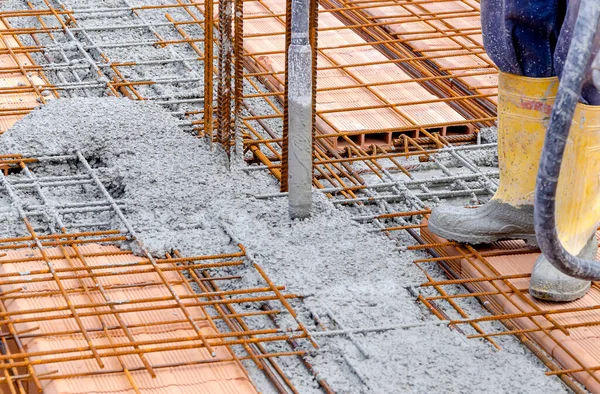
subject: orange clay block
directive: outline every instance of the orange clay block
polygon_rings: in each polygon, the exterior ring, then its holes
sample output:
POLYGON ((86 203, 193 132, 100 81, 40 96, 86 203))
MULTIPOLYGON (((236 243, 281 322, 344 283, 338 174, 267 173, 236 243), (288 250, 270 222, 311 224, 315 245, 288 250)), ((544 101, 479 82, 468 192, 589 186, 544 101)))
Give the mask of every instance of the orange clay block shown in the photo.
MULTIPOLYGON (((446 70, 467 86, 482 94, 497 94, 498 76, 494 64, 483 51, 483 42, 481 34, 481 25, 479 13, 479 2, 472 0, 457 0, 440 2, 426 2, 415 4, 390 5, 382 7, 364 8, 363 12, 371 16, 375 22, 383 23, 386 30, 417 53, 432 57, 432 62, 442 70, 446 70), (483 71, 484 75, 468 75, 478 73, 483 71)), ((492 102, 497 103, 496 96, 488 97, 492 102)))
MULTIPOLYGON (((0 74, 0 133, 2 133, 10 128, 15 123, 40 104, 38 100, 39 96, 31 86, 42 86, 46 84, 39 72, 31 72, 28 74, 24 69, 17 72, 5 73, 0 74), (4 93, 1 91, 9 88, 13 88, 17 90, 21 90, 24 92, 4 93)), ((19 68, 33 65, 31 60, 25 53, 5 53, 1 50, 20 48, 19 42, 13 36, 3 34, 3 30, 7 29, 6 25, 0 21, 0 52, 0 70, 5 69, 19 68)), ((47 99, 51 98, 50 94, 47 99)))
MULTIPOLYGON (((525 334, 548 354, 565 370, 577 370, 569 374, 593 393, 600 393, 600 351, 600 287, 595 283, 587 295, 581 299, 570 303, 558 303, 542 302, 531 297, 528 292, 529 277, 513 279, 483 280, 470 285, 472 292, 493 292, 498 294, 488 295, 481 299, 493 305, 503 314, 538 313, 534 316, 513 318, 509 320, 518 330, 533 330, 525 334), (562 309, 587 309, 560 313, 562 309), (568 335, 558 328, 567 326, 568 335), (547 316, 539 314, 548 310, 547 316)), ((484 257, 467 257, 450 264, 452 272, 460 278, 493 278, 501 276, 525 274, 530 275, 535 260, 539 256, 539 252, 511 254, 511 250, 524 249, 525 245, 522 241, 497 242, 488 248, 475 248, 479 252, 489 252, 499 255, 484 257)), ((460 252, 469 253, 464 246, 457 247, 448 246, 435 249, 443 256, 461 256, 460 252)), ((423 228, 420 233, 428 242, 439 243, 447 241, 423 228)))
MULTIPOLYGON (((100 368, 96 360, 92 358, 35 365, 33 369, 38 376, 52 376, 81 374, 75 377, 40 380, 43 390, 46 394, 105 393, 135 393, 134 384, 141 393, 166 394, 191 393, 235 393, 250 394, 256 392, 243 367, 234 360, 228 348, 219 345, 220 339, 209 339, 217 357, 212 357, 206 349, 199 346, 188 349, 148 352, 145 356, 157 375, 153 379, 137 354, 103 357, 104 369, 100 368), (129 372, 122 371, 125 365, 129 372)), ((197 336, 179 308, 152 310, 153 305, 159 306, 171 301, 144 302, 136 304, 135 300, 165 297, 170 295, 155 271, 146 273, 137 272, 149 266, 131 266, 131 274, 98 277, 98 281, 104 286, 109 299, 115 302, 115 308, 136 342, 149 341, 153 344, 138 347, 144 349, 173 345, 175 338, 192 337, 197 336), (141 306, 150 306, 149 310, 130 313, 125 311, 141 306), (130 302, 119 304, 123 299, 130 302)), ((21 333, 36 333, 35 338, 23 337, 22 343, 27 353, 48 352, 47 354, 27 357, 32 362, 60 357, 74 357, 91 354, 79 327, 73 317, 52 320, 48 317, 59 315, 70 315, 65 298, 58 292, 48 296, 47 291, 60 290, 54 281, 31 282, 17 294, 35 296, 4 301, 4 308, 13 313, 45 308, 52 309, 46 312, 15 314, 12 319, 35 318, 35 322, 15 323, 14 328, 21 333), (58 332, 72 332, 72 334, 52 335, 58 332), (65 352, 74 348, 82 351, 65 352)), ((81 307, 76 309, 94 346, 109 346, 97 351, 101 354, 116 350, 133 350, 133 346, 113 348, 109 345, 130 342, 122 329, 118 329, 119 323, 114 313, 94 317, 90 312, 110 310, 105 306, 81 307), (112 327, 110 331, 103 331, 103 327, 112 327)), ((92 278, 68 279, 61 281, 72 305, 106 304, 106 300, 97 289, 92 278), (86 285, 89 293, 81 291, 86 285)), ((7 260, 41 256, 39 252, 31 249, 17 249, 0 258, 0 275, 17 272, 31 272, 48 269, 48 265, 42 259, 21 263, 1 263, 7 260)), ((108 256, 84 258, 89 266, 94 266, 142 261, 142 258, 129 254, 116 254, 108 256)), ((203 311, 198 307, 186 307, 204 336, 218 333, 203 317, 203 311)), ((184 297, 193 293, 181 283, 176 271, 163 271, 178 295, 184 297)), ((78 247, 83 255, 120 250, 115 247, 91 244, 78 247)), ((55 270, 83 265, 79 259, 52 259, 55 270)), ((22 284, 4 284, 0 290, 4 293, 20 288, 22 284)), ((46 249, 47 256, 63 256, 59 248, 46 249)), ((8 339, 11 354, 20 353, 14 341, 8 339)), ((86 275, 85 270, 74 273, 61 272, 61 276, 86 275)), ((27 380, 29 394, 37 393, 35 385, 27 380)), ((65 249, 68 255, 74 255, 74 250, 70 247, 65 249)), ((31 279, 49 274, 30 274, 31 279)), ((19 368, 19 373, 27 374, 27 368, 19 368)), ((98 269, 95 273, 111 271, 98 269)), ((2 392, 9 393, 5 385, 2 392)), ((22 356, 13 361, 23 361, 22 356)))
MULTIPOLYGON (((379 130, 383 132, 352 136, 353 141, 361 146, 367 146, 371 144, 391 145, 393 134, 390 130, 405 127, 424 127, 430 129, 444 123, 468 124, 467 120, 447 103, 443 102, 417 82, 409 82, 412 78, 371 45, 365 45, 366 41, 353 30, 344 28, 344 24, 331 13, 319 13, 319 29, 328 29, 319 33, 318 68, 331 68, 319 71, 317 85, 319 89, 356 85, 361 87, 319 92, 317 96, 317 128, 321 133, 330 134, 338 132, 359 132, 365 130, 379 130), (330 69, 335 66, 346 66, 369 63, 364 66, 330 69), (378 108, 360 109, 352 108, 373 106, 378 108)), ((277 15, 285 12, 285 3, 277 0, 266 0, 261 2, 244 2, 244 15, 262 18, 249 18, 244 21, 244 49, 247 54, 245 64, 252 72, 270 72, 279 74, 263 77, 264 82, 270 90, 280 93, 283 89, 285 62, 285 18, 277 15)), ((331 138, 334 148, 343 147, 345 141, 341 138, 331 138)))

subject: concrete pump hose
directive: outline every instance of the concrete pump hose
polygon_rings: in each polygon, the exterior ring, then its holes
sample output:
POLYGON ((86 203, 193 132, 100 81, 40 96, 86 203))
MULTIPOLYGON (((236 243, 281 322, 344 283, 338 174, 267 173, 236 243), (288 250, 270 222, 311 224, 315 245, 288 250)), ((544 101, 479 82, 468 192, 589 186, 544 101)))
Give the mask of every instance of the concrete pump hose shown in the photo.
POLYGON ((555 214, 556 192, 564 152, 576 105, 580 96, 587 65, 590 63, 594 38, 598 26, 600 15, 600 0, 582 0, 574 30, 573 36, 565 64, 543 149, 537 179, 534 208, 534 222, 537 239, 540 247, 545 256, 552 265, 565 274, 576 278, 595 281, 600 279, 600 262, 582 259, 572 255, 565 250, 558 237, 555 214))

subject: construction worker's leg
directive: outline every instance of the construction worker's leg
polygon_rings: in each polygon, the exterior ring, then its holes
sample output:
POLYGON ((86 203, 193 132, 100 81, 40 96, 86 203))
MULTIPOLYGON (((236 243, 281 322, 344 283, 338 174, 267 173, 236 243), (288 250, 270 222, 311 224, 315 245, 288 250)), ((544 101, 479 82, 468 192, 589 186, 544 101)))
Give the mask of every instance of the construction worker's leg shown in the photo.
POLYGON ((481 16, 483 40, 486 52, 502 72, 531 77, 550 77, 556 75, 553 66, 553 55, 564 17, 564 13, 566 6, 566 0, 537 0, 533 1, 513 0, 481 0, 481 16))
POLYGON ((500 175, 498 191, 489 202, 480 207, 472 209, 452 207, 439 207, 433 210, 429 222, 430 230, 438 235, 451 240, 473 243, 487 243, 503 239, 535 239, 533 224, 533 196, 537 171, 545 133, 559 81, 553 76, 552 57, 556 41, 556 32, 562 20, 560 16, 560 0, 540 0, 533 2, 524 2, 520 0, 482 0, 481 8, 484 43, 487 52, 500 69, 498 100, 498 148, 500 175))
POLYGON ((530 242, 536 240, 533 225, 533 198, 538 167, 546 129, 558 86, 558 78, 529 78, 501 72, 499 79, 498 106, 498 156, 500 171, 498 190, 489 202, 477 208, 467 208, 451 206, 441 206, 434 209, 429 219, 429 227, 431 231, 440 236, 450 240, 475 244, 492 242, 502 239, 525 239, 530 242))
MULTIPOLYGON (((580 0, 570 0, 565 20, 559 35, 554 57, 554 67, 558 76, 560 78, 571 42, 573 38, 572 35, 579 8, 580 0)), ((593 67, 600 69, 600 59, 595 61, 596 65, 593 65, 595 59, 600 51, 600 34, 597 33, 594 42, 592 57, 591 61, 585 76, 580 102, 591 105, 600 105, 600 92, 598 88, 594 83, 593 78, 593 67)))
MULTIPOLYGON (((595 234, 600 220, 600 95, 593 83, 593 73, 590 65, 587 72, 581 99, 576 109, 562 163, 556 197, 556 216, 559 238, 568 252, 589 260, 595 260, 598 244, 595 234)), ((560 272, 547 261, 543 255, 536 262, 531 276, 530 293, 537 298, 553 301, 572 301, 585 295, 590 286, 590 282, 572 278, 560 272)), ((579 0, 571 0, 568 12, 556 52, 555 66, 560 76, 569 44, 579 4, 579 0)), ((600 48, 600 32, 596 36, 595 55, 600 48)))

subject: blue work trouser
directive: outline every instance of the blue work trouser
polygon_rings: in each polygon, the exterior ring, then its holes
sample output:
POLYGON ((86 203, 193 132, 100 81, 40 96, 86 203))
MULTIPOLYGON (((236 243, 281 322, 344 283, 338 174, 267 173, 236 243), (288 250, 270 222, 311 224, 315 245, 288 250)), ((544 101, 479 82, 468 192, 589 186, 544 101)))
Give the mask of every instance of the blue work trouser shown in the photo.
MULTIPOLYGON (((484 46, 486 51, 501 71, 531 77, 548 77, 556 75, 560 76, 572 37, 573 30, 577 16, 580 0, 481 0, 481 16, 484 46)), ((589 104, 600 105, 600 93, 593 85, 590 67, 588 65, 581 101, 589 104)), ((593 59, 600 49, 600 31, 596 35, 593 59)))

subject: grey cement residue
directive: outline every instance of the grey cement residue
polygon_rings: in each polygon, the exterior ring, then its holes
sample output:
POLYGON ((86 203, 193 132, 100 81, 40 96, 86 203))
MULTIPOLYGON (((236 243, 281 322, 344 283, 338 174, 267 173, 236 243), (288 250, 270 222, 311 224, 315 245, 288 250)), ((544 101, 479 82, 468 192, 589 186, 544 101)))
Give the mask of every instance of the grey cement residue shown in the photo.
MULTIPOLYGON (((408 251, 399 253, 394 242, 351 220, 348 211, 335 208, 329 200, 316 192, 313 218, 290 222, 285 198, 257 199, 252 195, 277 192, 279 184, 264 172, 245 172, 235 166, 231 172, 225 170, 224 156, 220 151, 211 152, 207 142, 181 132, 173 118, 159 106, 120 99, 75 99, 56 101, 30 114, 0 138, 0 153, 14 152, 37 155, 79 149, 104 167, 101 172, 114 186, 125 203, 126 214, 144 243, 157 253, 175 247, 188 255, 236 250, 235 242, 242 242, 252 257, 276 283, 286 285, 287 291, 307 295, 303 304, 295 303, 301 318, 311 330, 318 330, 310 318, 309 310, 318 313, 330 329, 340 328, 325 316, 331 311, 345 328, 369 327, 437 320, 418 303, 409 289, 426 280, 411 261, 426 255, 408 251)), ((346 337, 318 338, 322 348, 310 356, 319 372, 338 393, 447 393, 470 392, 503 393, 559 393, 567 391, 557 378, 544 376, 545 368, 512 337, 499 338, 503 351, 498 352, 485 341, 471 340, 445 327, 427 327, 377 334, 355 335, 356 342, 369 354, 368 359, 346 337)), ((288 360, 282 359, 282 363, 302 394, 319 392, 311 376, 288 360)), ((463 307, 475 316, 483 313, 477 302, 467 301, 463 307)), ((273 391, 260 375, 250 370, 263 393, 273 391)), ((250 270, 243 270, 243 286, 258 283, 250 270)), ((3 205, 0 214, 10 210, 3 205)), ((280 323, 287 325, 285 315, 280 323)))
POLYGON ((499 239, 524 239, 530 244, 537 245, 533 223, 533 205, 525 205, 516 207, 493 198, 486 204, 476 209, 471 209, 452 206, 444 206, 433 212, 429 219, 430 229, 443 238, 454 241, 475 244, 492 243, 499 239))
POLYGON ((479 130, 479 133, 482 143, 497 143, 498 141, 498 134, 496 125, 491 127, 483 128, 479 130))
MULTIPOLYGON (((479 166, 492 167, 498 167, 498 158, 497 149, 477 149, 479 150, 468 151, 466 154, 473 162, 479 166)), ((494 144, 498 142, 497 127, 493 126, 492 127, 482 128, 479 132, 481 143, 486 144, 494 144)))
MULTIPOLYGON (((485 148, 483 147, 478 149, 466 150, 459 152, 464 156, 471 160, 476 165, 479 167, 489 167, 493 168, 498 167, 498 163, 497 148, 485 148)), ((460 166, 463 164, 448 152, 442 152, 435 155, 436 159, 451 167, 460 166)))
MULTIPOLYGON (((204 211, 219 194, 212 194, 211 185, 215 179, 220 179, 226 176, 224 157, 204 153, 200 159, 197 151, 207 149, 201 141, 178 130, 172 117, 156 105, 140 105, 127 99, 88 99, 84 100, 62 100, 50 104, 34 112, 2 137, 2 151, 41 155, 58 153, 81 149, 85 156, 101 163, 112 170, 114 178, 118 178, 125 186, 125 195, 120 198, 126 201, 128 219, 139 233, 143 235, 149 248, 159 254, 169 250, 181 240, 174 240, 167 229, 177 229, 193 238, 202 240, 203 252, 214 250, 229 238, 221 231, 215 231, 215 224, 207 219, 204 211), (172 163, 168 172, 164 169, 167 162, 172 163)), ((241 190, 231 192, 242 194, 241 190)))

